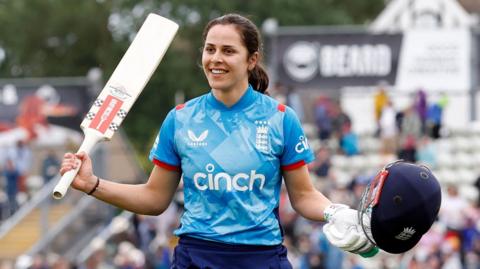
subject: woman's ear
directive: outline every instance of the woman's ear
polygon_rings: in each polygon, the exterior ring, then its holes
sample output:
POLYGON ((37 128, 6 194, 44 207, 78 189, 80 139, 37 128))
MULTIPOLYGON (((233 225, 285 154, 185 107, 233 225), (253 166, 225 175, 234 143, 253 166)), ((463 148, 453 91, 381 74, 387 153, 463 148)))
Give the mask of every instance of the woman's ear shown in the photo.
POLYGON ((248 62, 249 62, 248 66, 248 70, 250 71, 254 69, 258 61, 259 55, 259 54, 260 53, 256 52, 254 53, 249 57, 248 62))

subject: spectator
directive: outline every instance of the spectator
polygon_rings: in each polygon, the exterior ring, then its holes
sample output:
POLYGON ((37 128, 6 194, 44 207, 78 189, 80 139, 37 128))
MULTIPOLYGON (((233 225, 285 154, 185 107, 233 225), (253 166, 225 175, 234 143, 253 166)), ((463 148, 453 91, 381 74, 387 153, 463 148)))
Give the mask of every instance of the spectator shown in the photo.
POLYGON ((152 242, 151 249, 152 247, 153 259, 152 257, 153 264, 153 268, 156 269, 166 269, 170 268, 171 264, 171 256, 172 254, 167 242, 166 238, 158 238, 158 237, 152 242))
POLYGON ((18 184, 18 191, 21 192, 27 193, 26 179, 30 172, 32 165, 33 161, 32 152, 29 146, 25 141, 18 141, 15 147, 11 148, 8 153, 8 157, 12 160, 17 169, 19 173, 18 184))
POLYGON ((415 110, 420 120, 421 124, 421 131, 422 135, 427 133, 426 132, 426 128, 427 110, 427 95, 425 91, 421 89, 417 91, 414 102, 415 110))
MULTIPOLYGON (((464 261, 464 255, 463 251, 462 246, 464 242, 463 233, 464 230, 467 226, 467 213, 469 209, 469 205, 467 201, 464 197, 460 196, 458 190, 457 186, 453 185, 449 185, 447 188, 447 193, 442 199, 442 207, 440 211, 439 216, 440 221, 446 225, 447 229, 446 238, 452 245, 444 246, 448 249, 444 250, 449 252, 461 250, 460 259, 463 265, 464 261), (454 242, 458 242, 458 244, 454 244, 454 242)), ((448 256, 452 259, 450 262, 454 263, 455 256, 448 256)))
POLYGON ((345 131, 348 131, 349 129, 352 125, 351 119, 350 118, 341 107, 340 102, 336 101, 331 107, 330 113, 330 117, 332 122, 332 130, 335 137, 336 138, 340 140, 345 131))
POLYGON ((353 132, 349 122, 348 122, 343 125, 343 129, 342 134, 340 138, 340 147, 343 153, 348 156, 351 156, 359 154, 358 140, 358 136, 353 132))
POLYGON ((330 115, 331 103, 328 97, 321 95, 317 100, 314 109, 314 113, 315 121, 318 131, 318 135, 319 139, 323 141, 329 139, 331 135, 332 131, 332 123, 330 115))
POLYGON ((443 93, 438 101, 429 106, 427 114, 427 129, 429 130, 429 134, 433 139, 437 139, 440 138, 441 134, 440 132, 442 127, 443 119, 443 112, 445 108, 448 103, 448 99, 447 95, 443 93))
POLYGON ((316 157, 316 158, 311 164, 309 167, 311 171, 313 171, 317 177, 321 179, 325 179, 329 177, 330 176, 331 160, 331 154, 330 149, 326 146, 321 146, 317 152, 316 157))
POLYGON ((416 159, 418 163, 421 163, 432 169, 436 169, 436 157, 437 153, 436 148, 427 135, 424 135, 419 141, 416 152, 416 159))
POLYGON ((292 87, 288 87, 287 90, 287 97, 286 95, 287 101, 287 105, 291 107, 296 113, 300 121, 303 122, 305 117, 304 115, 303 104, 300 95, 296 89, 292 87))
POLYGON ((380 129, 380 120, 382 112, 385 106, 387 105, 389 98, 386 92, 383 83, 379 88, 377 92, 374 96, 374 113, 375 121, 377 124, 377 133, 380 129))
POLYGON ((397 146, 397 136, 398 132, 396 122, 396 112, 391 101, 387 101, 387 103, 384 107, 381 114, 379 122, 379 135, 381 139, 382 143, 382 147, 381 152, 384 154, 395 154, 397 146))
POLYGON ((6 162, 6 165, 4 169, 4 176, 6 179, 6 189, 8 199, 9 209, 8 215, 11 215, 17 210, 18 206, 17 202, 18 186, 18 182, 20 178, 20 173, 16 165, 13 161, 12 159, 8 158, 6 162))
POLYGON ((430 105, 428 109, 427 120, 427 129, 429 134, 433 139, 437 139, 440 138, 440 131, 442 124, 442 107, 437 103, 433 103, 435 104, 430 105))
POLYGON ((45 184, 47 183, 58 174, 58 171, 60 167, 60 162, 59 160, 53 151, 54 150, 49 150, 46 157, 45 158, 42 163, 42 175, 45 184))
POLYGON ((400 136, 400 145, 398 157, 406 161, 412 162, 416 162, 416 152, 417 142, 421 134, 421 123, 419 118, 412 105, 404 111, 402 122, 402 126, 400 136))

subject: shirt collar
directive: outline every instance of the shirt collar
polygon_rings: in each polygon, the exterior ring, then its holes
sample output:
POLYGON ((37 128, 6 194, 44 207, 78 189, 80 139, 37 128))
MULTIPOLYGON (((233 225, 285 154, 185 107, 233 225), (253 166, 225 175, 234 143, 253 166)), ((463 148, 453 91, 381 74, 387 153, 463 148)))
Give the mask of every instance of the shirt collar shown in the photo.
POLYGON ((255 98, 255 91, 251 85, 249 84, 248 88, 247 89, 243 95, 235 104, 230 107, 228 107, 224 104, 215 98, 212 91, 208 94, 207 99, 209 104, 211 104, 214 108, 222 110, 228 110, 232 111, 244 109, 246 107, 247 107, 253 103, 255 98))

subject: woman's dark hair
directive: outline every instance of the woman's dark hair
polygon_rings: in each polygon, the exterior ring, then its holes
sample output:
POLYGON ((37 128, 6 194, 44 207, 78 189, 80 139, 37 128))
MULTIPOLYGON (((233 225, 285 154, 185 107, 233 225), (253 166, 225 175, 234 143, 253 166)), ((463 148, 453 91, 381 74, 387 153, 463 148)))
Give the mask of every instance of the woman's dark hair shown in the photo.
POLYGON ((263 66, 260 65, 263 47, 259 30, 252 21, 238 14, 228 14, 211 20, 206 26, 203 33, 203 40, 205 41, 208 33, 211 28, 216 25, 234 25, 238 30, 244 43, 244 44, 248 51, 249 57, 258 51, 259 55, 259 60, 253 69, 248 72, 248 81, 253 87, 253 88, 262 93, 266 93, 269 82, 268 76, 263 66))

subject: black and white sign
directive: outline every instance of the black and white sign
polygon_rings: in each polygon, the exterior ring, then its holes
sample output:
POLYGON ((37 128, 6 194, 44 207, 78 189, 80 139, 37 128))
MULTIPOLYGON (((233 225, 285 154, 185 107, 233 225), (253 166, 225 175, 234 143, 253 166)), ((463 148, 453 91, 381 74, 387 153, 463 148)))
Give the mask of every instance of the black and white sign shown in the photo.
POLYGON ((396 78, 397 64, 402 36, 393 34, 375 35, 364 33, 330 34, 294 35, 278 35, 276 39, 277 63, 276 62, 278 79, 282 84, 303 88, 328 89, 334 89, 346 86, 360 86, 375 85, 382 80, 394 83, 396 78))

